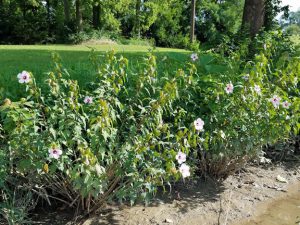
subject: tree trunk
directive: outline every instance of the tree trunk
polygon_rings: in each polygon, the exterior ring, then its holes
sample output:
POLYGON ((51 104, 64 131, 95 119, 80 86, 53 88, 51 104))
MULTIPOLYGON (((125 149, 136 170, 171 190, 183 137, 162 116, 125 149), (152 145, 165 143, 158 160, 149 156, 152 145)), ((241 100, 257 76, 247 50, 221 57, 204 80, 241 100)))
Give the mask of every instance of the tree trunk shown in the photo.
POLYGON ((190 32, 190 42, 193 43, 195 39, 195 24, 196 8, 196 0, 192 0, 191 5, 191 22, 190 27, 191 25, 190 32))
POLYGON ((69 0, 64 0, 64 16, 65 24, 68 24, 70 21, 70 5, 69 0))
POLYGON ((140 24, 140 16, 141 4, 141 0, 136 0, 136 12, 134 26, 134 32, 137 37, 140 38, 141 33, 140 24))
POLYGON ((93 5, 93 24, 94 28, 97 28, 95 29, 99 28, 100 24, 100 4, 98 3, 97 5, 93 5))
POLYGON ((243 17, 243 21, 242 25, 244 29, 247 29, 252 37, 256 35, 264 25, 265 5, 265 1, 263 0, 245 0, 245 3, 243 17))
POLYGON ((82 15, 81 6, 81 2, 80 0, 76 0, 75 4, 76 10, 76 19, 77 31, 82 31, 82 15))

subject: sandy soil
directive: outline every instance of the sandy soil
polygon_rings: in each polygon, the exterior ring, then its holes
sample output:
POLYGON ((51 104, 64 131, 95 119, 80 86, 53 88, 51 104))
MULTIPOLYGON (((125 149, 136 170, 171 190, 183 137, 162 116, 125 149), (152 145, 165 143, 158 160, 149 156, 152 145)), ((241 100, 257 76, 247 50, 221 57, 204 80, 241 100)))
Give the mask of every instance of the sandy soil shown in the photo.
MULTIPOLYGON (((171 193, 157 196, 150 205, 146 207, 142 204, 131 207, 124 205, 112 205, 108 206, 96 215, 80 223, 84 225, 188 225, 251 225, 256 224, 269 225, 273 223, 260 222, 262 215, 265 219, 266 212, 280 201, 284 201, 291 195, 293 195, 294 213, 300 216, 300 164, 291 166, 293 165, 269 165, 265 166, 251 165, 247 166, 244 170, 230 177, 225 181, 221 183, 217 183, 211 180, 201 181, 190 181, 176 185, 173 189, 171 193)), ((70 216, 74 213, 54 212, 44 212, 47 217, 39 217, 41 224, 53 225, 72 224, 79 224, 70 221, 70 216)), ((286 207, 289 212, 289 204, 284 204, 276 210, 282 212, 286 207)), ((275 224, 295 224, 296 220, 292 223, 274 223, 275 224)))
POLYGON ((196 181, 178 185, 168 196, 157 197, 150 206, 146 207, 142 205, 138 205, 133 207, 124 206, 119 206, 109 207, 100 214, 89 219, 82 224, 87 225, 110 224, 131 225, 162 225, 166 224, 195 225, 199 225, 232 224, 236 225, 241 224, 246 224, 247 220, 256 218, 267 209, 269 205, 276 200, 283 198, 292 192, 298 192, 300 187, 300 174, 299 165, 288 168, 283 165, 261 167, 252 165, 235 175, 229 177, 224 183, 216 183, 212 181, 196 181), (278 175, 285 179, 288 183, 281 182, 277 180, 278 175))

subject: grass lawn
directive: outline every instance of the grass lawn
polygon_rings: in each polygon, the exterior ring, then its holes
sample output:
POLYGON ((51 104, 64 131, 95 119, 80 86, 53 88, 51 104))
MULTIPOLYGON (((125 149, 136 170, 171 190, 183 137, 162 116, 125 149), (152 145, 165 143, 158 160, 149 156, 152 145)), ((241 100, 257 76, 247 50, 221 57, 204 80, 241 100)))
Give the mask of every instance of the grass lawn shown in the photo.
MULTIPOLYGON (((107 51, 113 49, 119 54, 123 55, 129 59, 129 70, 133 70, 137 68, 137 64, 139 63, 149 50, 149 46, 121 45, 99 45, 95 46, 75 45, 6 45, 0 45, 0 97, 7 97, 16 100, 20 97, 25 95, 25 87, 19 84, 16 76, 21 71, 26 70, 32 72, 35 76, 38 83, 43 83, 48 73, 53 67, 51 59, 51 52, 57 52, 61 56, 63 65, 68 71, 73 79, 78 80, 79 84, 84 86, 88 82, 92 81, 96 75, 95 71, 89 60, 89 55, 92 47, 97 50, 97 54, 102 55, 107 51)), ((160 71, 172 73, 179 67, 182 67, 185 62, 189 59, 190 52, 178 49, 160 48, 156 48, 154 51, 157 58, 158 66, 160 71)))

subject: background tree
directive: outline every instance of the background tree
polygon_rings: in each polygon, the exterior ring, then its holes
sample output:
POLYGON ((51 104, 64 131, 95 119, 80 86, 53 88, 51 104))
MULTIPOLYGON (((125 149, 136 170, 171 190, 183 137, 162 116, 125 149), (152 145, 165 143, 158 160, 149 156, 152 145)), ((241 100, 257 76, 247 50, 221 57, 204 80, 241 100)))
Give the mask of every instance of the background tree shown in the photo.
MULTIPOLYGON (((77 43, 91 38, 99 39, 103 37, 121 41, 132 38, 152 39, 159 46, 186 48, 190 46, 191 41, 195 40, 213 45, 231 40, 234 35, 240 30, 243 21, 243 28, 248 27, 252 36, 256 34, 261 28, 271 29, 276 24, 275 17, 283 8, 279 6, 280 0, 245 0, 231 0, 156 0, 39 0, 0 0, 0 43, 21 43, 25 44, 34 43, 77 43)), ((294 16, 289 18, 293 20, 294 16)))
POLYGON ((297 10, 299 11, 289 13, 289 15, 288 17, 282 16, 280 20, 280 24, 286 31, 289 35, 300 35, 300 10, 297 10))
POLYGON ((94 1, 93 4, 93 27, 96 29, 98 29, 100 25, 100 2, 98 1, 94 1))
POLYGON ((243 17, 243 26, 244 28, 249 30, 251 36, 253 36, 258 33, 261 28, 263 27, 265 20, 265 0, 245 0, 244 10, 243 17))
POLYGON ((64 9, 64 18, 65 24, 69 24, 71 16, 70 15, 70 4, 69 0, 65 0, 63 1, 64 9))
POLYGON ((289 14, 288 21, 291 26, 291 24, 295 24, 299 26, 300 26, 300 10, 296 11, 298 12, 292 12, 289 14))
POLYGON ((244 0, 236 0, 216 1, 202 0, 201 3, 197 4, 196 31, 196 36, 201 42, 205 42, 209 43, 214 44, 222 42, 226 38, 228 39, 239 31, 242 23, 243 10, 244 4, 244 0))
POLYGON ((265 4, 264 27, 266 30, 270 30, 276 26, 277 26, 278 22, 276 18, 276 17, 279 13, 283 12, 283 18, 288 18, 289 16, 289 6, 282 6, 282 1, 280 0, 265 0, 265 4))
POLYGON ((276 17, 280 12, 284 12, 284 16, 287 17, 288 15, 288 6, 281 6, 282 1, 280 0, 245 0, 244 10, 243 15, 243 28, 247 30, 249 30, 250 35, 253 36, 257 34, 263 27, 267 30, 271 30, 274 26, 278 24, 276 17))

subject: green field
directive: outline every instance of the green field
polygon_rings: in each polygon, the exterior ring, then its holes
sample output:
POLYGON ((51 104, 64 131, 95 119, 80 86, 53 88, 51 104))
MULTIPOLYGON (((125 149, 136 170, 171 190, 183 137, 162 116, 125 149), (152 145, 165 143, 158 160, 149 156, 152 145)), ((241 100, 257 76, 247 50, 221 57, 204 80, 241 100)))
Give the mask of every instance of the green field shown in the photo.
MULTIPOLYGON (((91 52, 91 48, 95 49, 100 58, 104 55, 106 51, 113 49, 119 54, 123 55, 129 59, 129 70, 136 70, 138 67, 138 63, 142 62, 143 57, 151 50, 149 46, 119 45, 96 45, 92 46, 78 45, 22 45, 0 45, 0 97, 7 97, 16 100, 20 97, 25 95, 24 90, 25 92, 24 86, 20 85, 16 77, 19 72, 25 70, 33 73, 38 83, 43 83, 48 73, 54 67, 51 58, 51 53, 56 52, 61 56, 63 65, 68 71, 73 79, 78 80, 79 84, 83 86, 88 82, 93 81, 96 75, 95 71, 90 61, 89 56, 91 52)), ((189 59, 190 52, 178 49, 160 48, 155 48, 154 52, 157 57, 158 66, 160 71, 172 73, 179 67, 182 67, 185 62, 189 59)))

